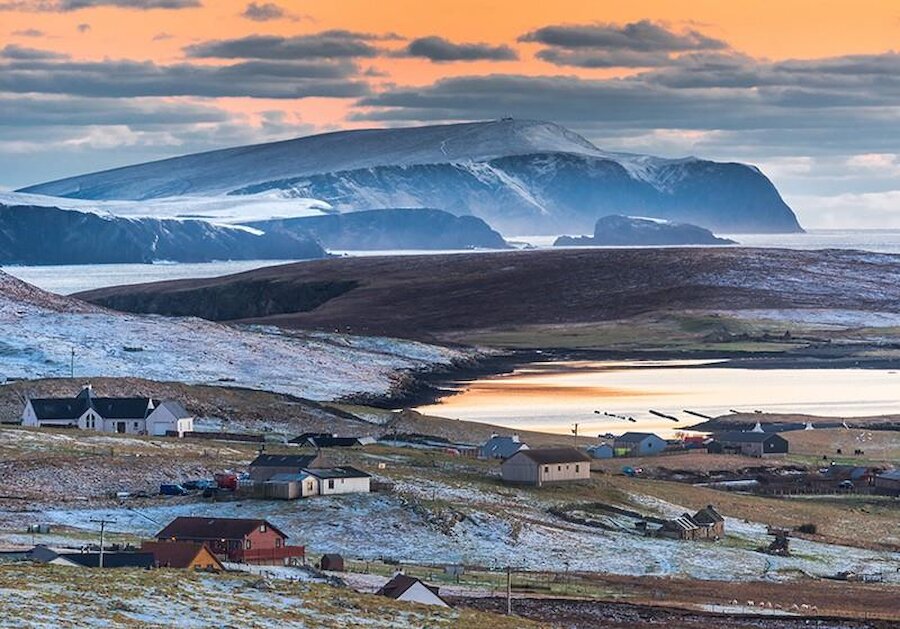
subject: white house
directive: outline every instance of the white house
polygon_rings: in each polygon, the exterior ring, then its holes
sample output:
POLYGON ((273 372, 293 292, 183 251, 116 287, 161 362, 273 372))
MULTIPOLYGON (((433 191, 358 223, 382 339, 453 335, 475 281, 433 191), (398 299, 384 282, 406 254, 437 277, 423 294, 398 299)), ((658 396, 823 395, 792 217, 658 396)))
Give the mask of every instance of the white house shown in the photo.
POLYGON ((377 594, 401 601, 444 607, 451 607, 448 603, 440 597, 438 588, 426 584, 417 578, 409 577, 401 573, 398 573, 379 590, 377 594))
POLYGON ((329 495, 353 493, 366 493, 370 492, 371 475, 350 466, 331 468, 311 468, 303 469, 304 473, 318 480, 318 494, 323 495, 329 495))
POLYGON ((147 434, 162 436, 171 431, 181 436, 193 430, 194 418, 177 401, 159 401, 152 398, 107 398, 95 396, 91 385, 86 385, 75 398, 28 398, 22 413, 22 425, 29 427, 50 427, 67 428, 124 434, 147 434))

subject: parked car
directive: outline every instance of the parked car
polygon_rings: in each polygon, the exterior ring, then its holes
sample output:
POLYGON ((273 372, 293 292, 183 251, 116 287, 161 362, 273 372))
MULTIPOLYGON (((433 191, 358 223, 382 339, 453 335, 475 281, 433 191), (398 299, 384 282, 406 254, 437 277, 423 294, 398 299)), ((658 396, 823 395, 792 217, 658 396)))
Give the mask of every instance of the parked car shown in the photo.
POLYGON ((214 476, 217 488, 232 490, 232 491, 237 489, 238 481, 237 475, 232 473, 218 473, 214 476))
POLYGON ((181 483, 181 486, 188 490, 204 490, 208 488, 217 486, 215 481, 206 479, 202 479, 198 480, 191 480, 181 483))
POLYGON ((839 487, 841 489, 850 490, 854 489, 854 485, 852 481, 850 480, 845 480, 840 482, 839 487))
POLYGON ((188 492, 182 485, 178 484, 161 484, 159 493, 160 495, 177 496, 183 496, 188 494, 188 492))

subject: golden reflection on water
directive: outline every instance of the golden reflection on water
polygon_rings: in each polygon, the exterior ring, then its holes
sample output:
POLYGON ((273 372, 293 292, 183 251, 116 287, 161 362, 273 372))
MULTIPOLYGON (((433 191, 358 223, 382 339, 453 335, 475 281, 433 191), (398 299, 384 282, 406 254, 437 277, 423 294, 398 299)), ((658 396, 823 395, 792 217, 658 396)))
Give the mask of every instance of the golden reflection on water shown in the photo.
POLYGON ((799 413, 837 417, 849 417, 900 413, 900 375, 886 370, 840 369, 741 369, 715 366, 719 361, 670 361, 600 362, 579 361, 539 363, 528 365, 509 374, 486 378, 465 384, 461 393, 444 398, 437 404, 419 408, 422 413, 496 424, 513 428, 568 433, 573 423, 579 422, 582 435, 640 429, 670 434, 702 420, 684 413, 684 408, 714 416, 724 414, 730 410, 799 413), (604 412, 636 418, 635 423, 603 417, 604 412), (678 417, 679 423, 660 418, 649 413, 650 409, 678 417))

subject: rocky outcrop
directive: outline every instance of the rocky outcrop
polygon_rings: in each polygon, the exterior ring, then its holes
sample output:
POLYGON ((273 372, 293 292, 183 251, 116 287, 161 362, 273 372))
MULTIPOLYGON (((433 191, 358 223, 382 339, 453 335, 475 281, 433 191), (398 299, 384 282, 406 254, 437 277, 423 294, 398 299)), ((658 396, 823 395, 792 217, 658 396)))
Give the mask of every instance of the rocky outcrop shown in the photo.
POLYGON ((253 227, 272 234, 305 235, 316 239, 329 250, 446 250, 483 248, 488 249, 504 249, 509 247, 502 236, 481 219, 471 216, 456 216, 447 212, 433 209, 381 209, 376 210, 291 219, 264 221, 248 224, 253 227))
POLYGON ((738 244, 733 240, 716 237, 711 231, 695 225, 645 218, 612 215, 601 218, 596 223, 593 236, 583 236, 579 237, 561 236, 555 241, 554 246, 665 246, 688 245, 723 245, 738 244))

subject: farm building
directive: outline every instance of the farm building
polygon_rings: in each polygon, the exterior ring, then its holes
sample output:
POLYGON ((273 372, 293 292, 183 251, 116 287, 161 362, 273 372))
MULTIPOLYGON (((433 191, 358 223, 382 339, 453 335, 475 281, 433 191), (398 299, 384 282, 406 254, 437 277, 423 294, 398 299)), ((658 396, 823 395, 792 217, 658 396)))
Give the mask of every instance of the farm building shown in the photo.
POLYGON ((329 553, 322 556, 320 560, 319 567, 322 570, 340 572, 344 572, 344 560, 341 554, 329 553))
POLYGON ((522 449, 501 463, 501 472, 503 481, 507 483, 532 485, 540 487, 548 483, 570 482, 588 479, 590 475, 590 458, 580 451, 573 448, 547 448, 545 449, 522 449))
POLYGON ((318 454, 302 455, 259 454, 251 463, 249 469, 250 478, 255 482, 265 482, 278 474, 301 474, 309 468, 318 467, 322 461, 318 454))
POLYGON ((614 448, 609 444, 603 443, 592 446, 587 449, 587 453, 591 458, 598 459, 608 459, 614 457, 614 448))
POLYGON ((657 531, 656 535, 667 538, 688 540, 711 539, 721 539, 724 535, 724 517, 720 515, 712 505, 708 505, 693 515, 686 513, 676 518, 665 521, 657 531))
POLYGON ((645 456, 658 454, 666 448, 667 442, 663 439, 652 433, 632 432, 627 432, 620 436, 615 437, 613 447, 616 456, 645 456))
POLYGON ((893 470, 879 474, 875 477, 873 482, 876 493, 888 495, 900 496, 900 470, 893 470))
POLYGON ((306 471, 297 474, 283 473, 276 474, 263 483, 263 493, 266 498, 290 500, 317 495, 319 491, 319 480, 306 471))
POLYGON ((760 457, 771 455, 787 454, 789 449, 788 441, 776 433, 752 432, 727 432, 715 435, 713 440, 707 447, 708 452, 720 454, 740 454, 745 456, 760 457))
POLYGON ((395 600, 444 607, 451 607, 448 603, 440 597, 438 588, 430 586, 418 579, 399 573, 377 591, 378 595, 386 596, 395 600))
POLYGON ((155 568, 164 568, 221 571, 224 567, 221 562, 212 552, 206 544, 194 542, 181 542, 175 541, 161 542, 157 541, 149 542, 145 541, 142 545, 141 552, 153 554, 155 568))
POLYGON ((518 435, 506 436, 494 435, 480 446, 478 454, 479 458, 484 459, 505 459, 510 457, 522 449, 528 449, 528 446, 520 441, 518 435))
POLYGON ((178 517, 170 523, 155 536, 159 542, 190 542, 204 544, 220 559, 231 562, 265 565, 289 564, 303 559, 305 552, 304 546, 290 546, 286 545, 287 535, 266 520, 255 519, 186 517, 178 517))
POLYGON ((143 397, 125 398, 96 397, 91 386, 87 384, 75 398, 27 398, 20 420, 23 426, 67 428, 124 434, 146 434, 164 437, 169 431, 180 436, 193 431, 194 418, 178 402, 157 400, 143 397))
POLYGON ((320 495, 329 495, 353 493, 369 493, 371 488, 371 475, 350 466, 340 466, 342 467, 308 469, 307 473, 318 480, 318 491, 320 495))

